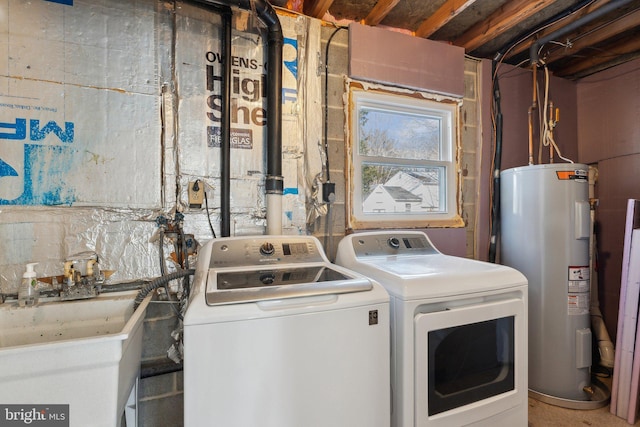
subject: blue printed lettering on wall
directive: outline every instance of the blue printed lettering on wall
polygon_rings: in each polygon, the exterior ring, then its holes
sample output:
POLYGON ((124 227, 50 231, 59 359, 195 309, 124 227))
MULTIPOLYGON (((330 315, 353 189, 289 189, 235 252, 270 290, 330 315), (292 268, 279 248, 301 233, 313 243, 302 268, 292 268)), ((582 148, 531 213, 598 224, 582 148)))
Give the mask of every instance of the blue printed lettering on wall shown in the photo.
POLYGON ((298 44, 296 39, 288 38, 284 38, 283 53, 284 58, 283 62, 285 66, 292 74, 297 81, 297 66, 298 62, 297 59, 298 44), (294 50, 288 56, 289 49, 287 49, 287 46, 291 46, 294 50), (293 58, 288 60, 287 58, 293 58))
MULTIPOLYGON (((31 119, 29 122, 29 139, 36 142, 43 141, 48 134, 52 133, 56 135, 62 143, 69 143, 73 142, 74 136, 74 123, 70 122, 65 122, 64 132, 61 127, 54 121, 48 121, 44 126, 40 127, 40 120, 31 119)), ((16 118, 14 123, 6 123, 0 122, 0 139, 9 139, 22 140, 26 139, 27 119, 21 118, 16 118), (1 132, 5 129, 11 132, 1 132)))
POLYGON ((73 6, 73 0, 45 0, 47 1, 55 3, 59 3, 65 5, 73 6))
POLYGON ((75 200, 74 190, 66 182, 77 157, 77 150, 71 147, 75 136, 75 127, 73 122, 60 123, 52 120, 44 121, 19 117, 11 121, 0 121, 0 205, 71 205, 75 200))
POLYGON ((297 102, 297 91, 296 87, 298 74, 297 65, 298 67, 298 43, 296 39, 288 38, 285 37, 283 41, 283 63, 286 70, 288 70, 293 78, 292 83, 287 77, 286 72, 283 79, 282 96, 282 103, 285 104, 289 102, 293 103, 297 102), (289 83, 295 87, 286 87, 286 83, 289 83))

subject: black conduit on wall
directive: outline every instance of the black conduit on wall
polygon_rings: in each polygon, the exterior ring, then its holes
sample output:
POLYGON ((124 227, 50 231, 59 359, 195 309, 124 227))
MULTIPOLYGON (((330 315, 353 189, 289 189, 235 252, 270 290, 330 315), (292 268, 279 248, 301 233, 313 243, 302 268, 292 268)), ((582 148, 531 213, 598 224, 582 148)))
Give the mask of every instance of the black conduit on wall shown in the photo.
POLYGON ((222 122, 221 137, 221 182, 220 186, 221 196, 221 236, 226 237, 230 236, 230 214, 231 210, 230 201, 230 156, 231 146, 230 139, 231 117, 230 107, 231 93, 231 61, 227 59, 231 58, 231 46, 232 14, 231 9, 227 7, 221 15, 222 19, 222 39, 221 41, 222 53, 224 59, 223 66, 222 97, 224 105, 221 118, 222 122))
POLYGON ((337 27, 330 36, 326 44, 325 51, 325 72, 324 79, 325 83, 324 100, 324 135, 325 173, 325 180, 323 184, 323 200, 327 205, 327 212, 325 218, 325 226, 324 247, 328 257, 332 258, 332 237, 333 233, 332 226, 332 201, 325 198, 325 186, 327 189, 327 194, 333 192, 335 195, 335 184, 331 183, 328 138, 328 117, 329 103, 328 98, 329 54, 329 48, 334 37, 340 30, 348 30, 343 27, 337 27))
MULTIPOLYGON (((282 158, 282 106, 282 67, 283 33, 277 14, 270 4, 264 0, 194 0, 202 4, 210 6, 234 6, 241 9, 250 10, 255 10, 257 17, 267 28, 268 33, 267 40, 268 45, 267 60, 267 168, 265 187, 267 194, 283 195, 282 158)), ((221 237, 230 237, 230 104, 231 93, 230 89, 231 69, 230 53, 231 49, 231 25, 229 16, 228 27, 223 14, 223 51, 224 57, 223 112, 222 146, 221 185, 221 237), (226 170, 223 177, 223 167, 226 170)))
POLYGON ((500 92, 498 78, 496 71, 497 61, 492 61, 493 88, 492 92, 493 96, 493 112, 495 115, 495 147, 492 172, 493 176, 493 182, 491 218, 491 232, 488 258, 489 262, 496 263, 497 244, 500 228, 500 174, 502 150, 502 117, 500 92))

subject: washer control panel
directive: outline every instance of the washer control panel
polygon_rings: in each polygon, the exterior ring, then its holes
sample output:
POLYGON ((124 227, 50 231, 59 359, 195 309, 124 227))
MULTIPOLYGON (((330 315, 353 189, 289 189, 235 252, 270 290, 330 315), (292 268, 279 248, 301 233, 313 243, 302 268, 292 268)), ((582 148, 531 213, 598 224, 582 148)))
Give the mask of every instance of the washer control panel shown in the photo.
POLYGON ((427 255, 439 253, 424 233, 420 232, 390 232, 388 233, 366 234, 359 236, 355 234, 351 236, 353 247, 356 257, 381 256, 386 256, 395 255, 402 256, 427 255))
POLYGON ((222 239, 213 242, 209 266, 211 268, 253 266, 287 263, 287 264, 296 263, 325 262, 322 250, 316 238, 308 236, 255 236, 244 238, 222 239))

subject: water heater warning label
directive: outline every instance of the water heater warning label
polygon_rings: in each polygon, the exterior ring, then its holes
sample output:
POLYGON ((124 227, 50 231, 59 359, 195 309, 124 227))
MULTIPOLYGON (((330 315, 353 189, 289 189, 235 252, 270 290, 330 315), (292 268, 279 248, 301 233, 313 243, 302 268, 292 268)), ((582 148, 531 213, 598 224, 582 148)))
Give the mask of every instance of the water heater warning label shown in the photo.
POLYGON ((588 181, 588 171, 584 170, 575 170, 571 171, 556 171, 557 176, 559 180, 569 180, 588 181))
POLYGON ((590 276, 589 266, 568 266, 568 281, 578 281, 589 280, 590 276))
POLYGON ((567 315, 580 315, 589 314, 590 300, 589 295, 590 297, 590 273, 589 266, 568 266, 568 291, 567 298, 568 308, 567 315))
POLYGON ((568 294, 568 307, 567 315, 580 315, 589 314, 590 295, 587 291, 587 293, 579 293, 575 294, 571 293, 568 294))
POLYGON ((588 292, 590 287, 589 281, 587 280, 579 280, 577 281, 569 281, 568 284, 568 291, 571 292, 588 292))

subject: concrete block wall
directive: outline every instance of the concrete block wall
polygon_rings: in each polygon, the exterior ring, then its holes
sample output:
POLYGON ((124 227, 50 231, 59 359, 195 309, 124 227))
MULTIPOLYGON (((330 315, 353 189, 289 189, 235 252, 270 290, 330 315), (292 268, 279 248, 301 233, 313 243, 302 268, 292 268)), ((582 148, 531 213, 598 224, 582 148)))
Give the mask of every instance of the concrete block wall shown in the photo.
POLYGON ((328 63, 328 83, 325 87, 325 79, 323 74, 322 83, 323 106, 324 108, 324 94, 328 87, 327 97, 328 111, 328 129, 327 133, 329 170, 331 181, 336 184, 336 198, 329 211, 330 218, 321 217, 316 220, 312 233, 324 243, 327 255, 331 260, 335 259, 335 253, 338 242, 345 233, 345 205, 347 196, 345 189, 345 113, 343 96, 345 92, 345 83, 344 78, 348 73, 348 30, 324 25, 321 30, 321 61, 324 74, 326 64, 328 63), (327 42, 335 30, 337 32, 331 41, 328 52, 328 62, 325 57, 327 42))
MULTIPOLYGON (((345 233, 346 221, 346 199, 345 174, 349 172, 345 170, 345 76, 349 74, 348 64, 349 56, 349 35, 347 29, 341 29, 333 36, 328 52, 328 145, 331 182, 336 183, 336 200, 331 207, 329 221, 322 217, 317 219, 312 233, 323 242, 331 242, 324 247, 330 259, 334 259, 336 246, 345 233)), ((464 251, 457 251, 456 255, 461 255, 471 258, 478 258, 478 249, 486 246, 477 241, 478 201, 480 190, 479 172, 482 166, 480 159, 482 149, 479 83, 480 64, 477 60, 466 58, 464 64, 464 92, 462 108, 460 116, 460 175, 462 195, 462 216, 465 222, 466 243, 464 251)), ((323 26, 321 35, 322 43, 321 55, 323 73, 326 62, 325 54, 327 41, 338 28, 331 26, 323 26)), ((432 239, 457 240, 454 236, 447 237, 446 233, 439 229, 437 233, 433 233, 432 239)), ((322 95, 326 92, 324 74, 322 80, 322 95)))
POLYGON ((138 426, 143 427, 152 427, 167 426, 178 427, 183 425, 183 376, 182 367, 168 358, 167 351, 175 341, 170 334, 180 326, 179 320, 167 301, 152 301, 147 310, 144 325, 142 360, 142 366, 164 366, 170 369, 175 366, 176 371, 144 378, 140 380, 138 392, 138 426))
POLYGON ((478 248, 483 246, 478 244, 476 228, 479 216, 478 212, 479 206, 478 199, 480 195, 480 179, 482 144, 480 119, 479 115, 480 107, 478 76, 480 65, 479 61, 467 58, 465 62, 464 73, 464 93, 460 121, 461 152, 460 157, 460 174, 462 194, 462 217, 465 223, 466 235, 466 258, 478 259, 478 248))

